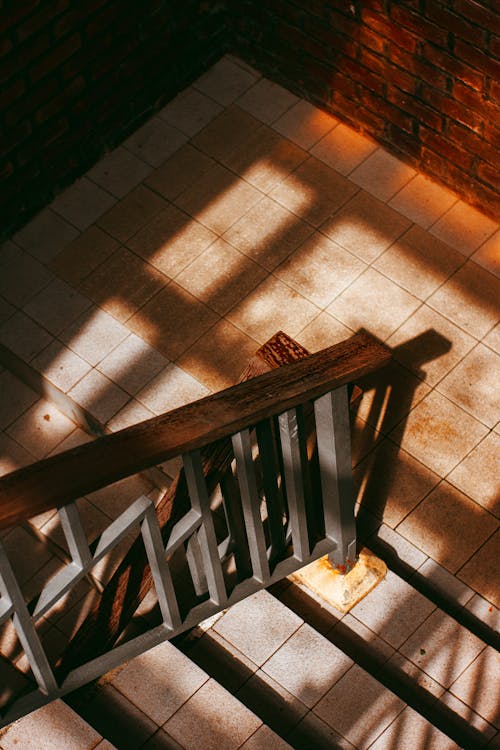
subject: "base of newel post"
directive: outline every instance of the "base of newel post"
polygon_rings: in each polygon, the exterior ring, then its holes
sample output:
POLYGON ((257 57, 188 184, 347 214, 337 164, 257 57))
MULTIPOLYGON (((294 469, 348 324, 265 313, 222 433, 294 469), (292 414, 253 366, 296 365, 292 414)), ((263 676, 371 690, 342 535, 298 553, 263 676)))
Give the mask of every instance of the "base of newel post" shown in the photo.
POLYGON ((327 555, 308 565, 291 575, 289 579, 302 585, 309 589, 322 599, 343 613, 347 613, 379 583, 385 577, 387 570, 386 564, 367 549, 363 548, 356 563, 348 573, 342 574, 330 561, 327 555))

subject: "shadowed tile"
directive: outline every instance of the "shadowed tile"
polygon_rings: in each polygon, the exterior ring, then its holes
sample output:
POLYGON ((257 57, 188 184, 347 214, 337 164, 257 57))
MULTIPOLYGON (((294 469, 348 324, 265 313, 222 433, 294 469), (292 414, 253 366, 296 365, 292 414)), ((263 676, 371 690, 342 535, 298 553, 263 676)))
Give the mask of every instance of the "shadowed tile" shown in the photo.
POLYGON ((50 343, 53 338, 50 334, 22 312, 20 310, 6 320, 0 327, 0 342, 4 345, 11 351, 21 357, 24 361, 28 362, 50 343))
POLYGON ((93 167, 88 171, 87 176, 95 183, 106 190, 117 198, 122 198, 151 172, 152 167, 136 157, 125 148, 119 146, 104 157, 93 167))
POLYGON ((21 307, 36 294, 50 283, 54 277, 43 265, 12 243, 3 246, 0 256, 0 294, 8 301, 17 307, 21 307))
POLYGON ((152 117, 141 127, 137 130, 123 143, 124 147, 139 159, 154 167, 158 167, 187 141, 187 135, 158 117, 152 117))
POLYGON ((161 166, 155 170, 144 180, 144 184, 152 189, 168 200, 172 200, 193 184, 210 169, 214 162, 209 156, 194 148, 190 144, 186 144, 161 166))
POLYGON ((116 198, 86 177, 82 177, 57 197, 50 206, 53 210, 79 229, 83 230, 87 228, 116 202, 116 198))
POLYGON ((100 735, 76 713, 60 700, 58 700, 20 719, 9 727, 2 736, 2 748, 9 750, 22 747, 28 750, 92 750, 100 740, 100 735))
POLYGON ((500 551, 500 533, 497 531, 476 553, 461 569, 457 575, 462 580, 490 601, 494 603, 496 607, 500 607, 500 599, 497 582, 498 578, 498 562, 500 551))
POLYGON ((500 278, 500 230, 479 247, 477 251, 471 256, 471 260, 477 263, 490 272, 500 278))
POLYGON ((243 94, 250 86, 254 84, 258 77, 256 73, 252 72, 247 68, 239 65, 226 56, 213 65, 210 69, 194 82, 193 87, 210 97, 219 103, 225 106, 232 103, 237 98, 243 94))
POLYGON ((268 124, 272 122, 282 115, 292 106, 297 103, 298 98, 286 89, 275 83, 265 78, 261 78, 237 100, 237 105, 261 121, 268 124))
POLYGON ((93 224, 53 259, 49 265, 52 270, 69 284, 77 285, 118 248, 118 242, 98 227, 93 224))
POLYGON ((119 241, 123 243, 138 231, 142 226, 146 224, 166 206, 166 202, 159 196, 141 184, 134 189, 124 198, 103 215, 97 222, 100 227, 119 241))
POLYGON ((192 145, 226 166, 230 166, 231 156, 234 152, 246 148, 247 141, 251 138, 252 134, 261 127, 261 123, 249 114, 236 106, 231 106, 218 115, 191 139, 192 145))
POLYGON ((221 111, 222 107, 213 100, 194 88, 190 87, 180 93, 161 110, 158 112, 158 116, 189 136, 193 136, 221 111))
POLYGON ((485 719, 497 727, 500 725, 500 707, 497 700, 498 696, 495 687, 498 683, 498 677, 500 673, 500 656, 492 647, 487 647, 451 686, 450 691, 467 704, 472 707, 485 719))
POLYGON ((371 747, 371 750, 387 750, 387 748, 396 747, 400 750, 413 750, 418 747, 428 750, 454 750, 457 746, 455 742, 411 708, 407 706, 375 742, 371 747))
POLYGON ((13 240, 20 246, 43 263, 47 263, 72 241, 78 236, 78 231, 50 209, 44 209, 19 231, 14 235, 13 240))
POLYGON ((98 368, 101 372, 129 393, 134 394, 163 369, 169 363, 166 358, 134 334, 130 334, 99 363, 98 368))

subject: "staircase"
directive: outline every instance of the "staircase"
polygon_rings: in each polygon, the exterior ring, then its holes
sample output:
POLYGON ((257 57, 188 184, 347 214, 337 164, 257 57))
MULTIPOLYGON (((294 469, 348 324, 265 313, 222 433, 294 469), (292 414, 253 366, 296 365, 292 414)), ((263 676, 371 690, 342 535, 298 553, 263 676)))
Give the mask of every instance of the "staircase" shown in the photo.
MULTIPOLYGON (((93 579, 77 514, 68 506, 60 514, 73 563, 72 584, 87 577, 88 589, 97 597, 104 580, 104 611, 112 615, 96 643, 82 626, 64 658, 55 661, 59 670, 56 686, 50 684, 52 670, 35 652, 30 663, 42 689, 36 700, 45 703, 44 693, 66 695, 4 728, 0 748, 29 747, 35 735, 39 747, 64 747, 70 741, 83 748, 252 748, 410 748, 494 747, 497 730, 468 706, 475 705, 494 722, 496 695, 472 695, 474 671, 494 675, 498 636, 486 613, 478 612, 465 591, 446 590, 445 569, 432 574, 408 542, 403 549, 400 537, 361 509, 357 516, 358 539, 388 562, 388 577, 347 615, 340 614, 285 575, 293 569, 289 557, 279 558, 292 541, 294 553, 312 540, 311 520, 299 517, 283 526, 269 513, 264 520, 264 548, 249 543, 247 560, 236 559, 238 525, 228 512, 230 490, 223 482, 226 502, 210 512, 218 547, 211 566, 232 547, 237 580, 228 601, 200 555, 200 544, 186 545, 184 576, 188 570, 196 601, 194 610, 177 594, 183 614, 175 632, 172 599, 158 602, 148 593, 150 582, 145 576, 141 596, 116 596, 124 562, 111 567, 103 581, 93 579), (112 645, 135 612, 120 646, 98 658, 95 654, 112 645), (90 650, 94 650, 94 659, 75 669, 72 660, 90 650), (80 683, 96 678, 110 665, 112 670, 89 685, 67 692, 80 683), (221 548, 224 531, 232 538, 221 548), (254 574, 242 581, 242 570, 254 574), (160 608, 164 625, 157 624, 160 608), (170 631, 165 642, 165 623, 170 631)), ((44 512, 51 502, 83 494, 73 461, 95 461, 96 451, 85 447, 42 466, 43 494, 30 468, 2 480, 4 519, 21 521, 22 502, 44 512), (63 465, 67 480, 64 493, 55 485, 50 472, 63 465)), ((299 346, 278 337, 252 363, 245 377, 305 355, 299 346)), ((140 499, 112 535, 120 540, 134 522, 140 521, 153 541, 150 560, 154 560, 154 528, 150 501, 140 499)), ((25 659, 17 653, 15 665, 3 662, 8 698, 24 692, 29 682, 25 659)), ((35 634, 29 632, 29 622, 16 624, 32 646, 43 629, 45 609, 67 584, 60 572, 58 582, 26 614, 43 613, 35 634)), ((220 451, 197 467, 185 463, 188 484, 200 486, 202 471, 209 490, 211 472, 227 459, 220 451)), ((200 521, 170 519, 170 540, 194 538, 200 521)), ((343 535, 338 516, 330 547, 338 563, 348 557, 349 536, 343 535)), ((156 505, 157 518, 185 495, 179 480, 156 505)), ((259 518, 244 509, 244 491, 239 531, 240 541, 252 528, 258 541, 259 518)), ((353 363, 353 352, 366 351, 367 342, 359 339, 344 350, 337 348, 333 360, 353 363)), ((12 613, 9 606, 14 588, 3 567, 4 620, 12 613)), ((109 464, 96 468, 98 479, 84 472, 86 486, 109 478, 109 464)), ((142 456, 134 453, 134 470, 151 460, 151 442, 142 456)), ((87 622, 99 622, 99 610, 86 600, 87 622)), ((153 578, 168 593, 164 569, 153 570, 153 578)), ((327 537, 308 552, 315 557, 328 550, 327 537)), ((20 714, 33 707, 23 697, 14 710, 20 714)), ((384 354, 374 346, 371 366, 384 360, 384 354)), ((366 368, 367 356, 356 359, 357 377, 366 368)), ((251 475, 240 468, 239 482, 245 477, 251 493, 251 475)), ((228 566, 222 573, 225 584, 235 573, 228 566)), ((116 451, 113 471, 119 473, 120 451, 116 451)), ((283 456, 290 430, 282 433, 283 456)), ((89 552, 95 557, 100 549, 91 543, 89 552)), ((7 548, 13 532, 3 534, 7 548)), ((55 620, 56 632, 62 633, 64 626, 55 620)), ((16 718, 10 706, 5 719, 16 718)), ((304 463, 305 440, 299 458, 304 463)))

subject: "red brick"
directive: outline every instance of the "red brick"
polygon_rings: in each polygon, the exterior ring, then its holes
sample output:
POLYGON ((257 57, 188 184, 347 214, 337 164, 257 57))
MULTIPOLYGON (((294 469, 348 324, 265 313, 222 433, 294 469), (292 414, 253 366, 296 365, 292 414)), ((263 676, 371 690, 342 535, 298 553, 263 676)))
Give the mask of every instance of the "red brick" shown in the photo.
POLYGON ((11 107, 7 111, 4 118, 7 126, 15 126, 19 120, 35 111, 39 106, 57 93, 60 88, 60 84, 56 78, 48 78, 39 85, 35 87, 30 87, 24 97, 20 99, 11 107))
POLYGON ((6 36, 2 36, 1 38, 0 36, 0 57, 2 57, 9 53, 12 49, 13 45, 10 39, 6 36))
POLYGON ((373 12, 370 9, 362 8, 362 21, 372 29, 378 32, 398 46, 410 52, 415 52, 416 46, 416 41, 415 36, 400 28, 398 24, 393 22, 385 17, 381 14, 373 12))
POLYGON ((402 130, 392 123, 387 123, 384 133, 384 139, 394 148, 399 152, 410 158, 410 160, 413 164, 418 166, 418 162, 420 157, 421 145, 420 143, 414 134, 410 134, 402 130))
POLYGON ((417 119, 419 123, 424 123, 431 128, 438 131, 442 130, 443 126, 443 117, 438 112, 415 99, 415 98, 406 94, 393 86, 389 85, 387 89, 387 96, 388 100, 408 114, 417 119))
POLYGON ((0 91, 0 109, 3 111, 24 93, 25 89, 25 84, 23 78, 19 78, 14 80, 0 91))
POLYGON ((70 0, 46 0, 38 11, 32 15, 24 22, 17 27, 17 35, 19 40, 23 41, 41 29, 48 26, 49 22, 55 17, 64 11, 68 6, 70 0))
POLYGON ((23 44, 13 50, 5 60, 0 67, 0 83, 25 70, 28 63, 46 51, 50 46, 50 40, 49 35, 45 34, 30 40, 29 44, 23 44))
POLYGON ((478 113, 465 107, 454 99, 426 86, 422 86, 421 95, 424 102, 451 118, 465 125, 478 133, 482 133, 483 121, 483 117, 478 113))
POLYGON ((0 141, 0 157, 1 157, 10 152, 17 146, 27 138, 28 138, 32 131, 31 123, 27 120, 23 120, 22 122, 18 123, 14 129, 4 133, 0 141))
POLYGON ((423 126, 419 127, 419 134, 421 142, 430 149, 437 153, 443 161, 448 161, 459 166, 462 170, 469 171, 472 167, 474 160, 474 156, 470 153, 448 140, 441 134, 436 133, 423 126))
POLYGON ((409 54, 395 46, 390 45, 389 50, 389 59, 396 65, 403 69, 403 70, 412 74, 436 88, 446 90, 447 86, 448 76, 440 69, 418 56, 409 54))
POLYGON ((454 11, 462 15, 486 29, 499 32, 500 26, 500 17, 498 13, 485 7, 485 3, 476 2, 473 0, 454 0, 454 11))
POLYGON ((361 103, 367 108, 381 116, 387 122, 391 122, 399 127, 403 130, 413 134, 413 129, 414 119, 409 115, 390 103, 368 90, 363 90, 360 94, 361 103))
POLYGON ((75 33, 59 44, 34 65, 30 68, 30 77, 33 82, 36 82, 56 68, 81 48, 81 39, 79 34, 75 33))
POLYGON ((490 80, 490 87, 489 92, 491 97, 495 100, 500 103, 500 81, 492 80, 490 80))
POLYGON ((491 53, 497 57, 500 57, 500 36, 492 35, 490 37, 489 45, 489 49, 491 53))
POLYGON ((484 44, 486 37, 485 30, 466 20, 437 2, 432 2, 427 4, 425 13, 427 17, 438 24, 444 29, 465 40, 473 44, 480 46, 484 44))
POLYGON ((36 123, 40 124, 67 108, 72 100, 76 96, 82 91, 85 86, 85 79, 81 76, 72 81, 59 95, 50 100, 37 110, 35 117, 36 123))
POLYGON ((480 179, 485 182, 496 190, 500 193, 500 174, 499 170, 490 164, 486 162, 480 161, 477 167, 477 174, 480 179))
POLYGON ((352 60, 345 60, 340 66, 345 73, 359 83, 363 88, 367 88, 381 95, 383 94, 385 87, 385 82, 383 78, 375 73, 371 72, 370 69, 352 60))
POLYGON ((420 14, 407 9, 398 4, 392 4, 390 9, 391 17, 394 21, 410 31, 419 38, 428 40, 439 46, 447 48, 448 43, 448 32, 444 29, 433 23, 427 20, 420 14))
POLYGON ((32 9, 38 5, 39 0, 18 0, 15 2, 10 4, 10 8, 2 7, 2 28, 4 32, 13 26, 16 25, 31 12, 32 9))
POLYGON ((498 135, 496 144, 492 137, 485 133, 483 138, 478 136, 468 128, 450 120, 447 127, 447 135, 450 140, 471 153, 494 165, 498 163, 498 149, 500 145, 500 134, 498 135))
POLYGON ((500 61, 495 60, 490 56, 475 47, 460 40, 456 40, 455 47, 455 53, 459 59, 463 60, 479 70, 496 79, 500 79, 500 61))
POLYGON ((484 95, 483 96, 474 90, 459 81, 455 81, 453 87, 453 97, 458 101, 464 104, 468 107, 480 113, 485 119, 488 118, 494 121, 500 122, 500 107, 492 101, 488 101, 484 95))
POLYGON ((485 83, 484 76, 472 69, 464 62, 460 56, 455 57, 437 48, 430 44, 425 44, 423 50, 423 58, 432 64, 445 71, 454 78, 458 78, 477 90, 482 91, 485 83))
POLYGON ((365 47, 379 54, 384 54, 386 50, 386 45, 387 43, 384 37, 381 37, 366 27, 362 26, 363 27, 358 27, 359 31, 357 37, 360 44, 365 47))

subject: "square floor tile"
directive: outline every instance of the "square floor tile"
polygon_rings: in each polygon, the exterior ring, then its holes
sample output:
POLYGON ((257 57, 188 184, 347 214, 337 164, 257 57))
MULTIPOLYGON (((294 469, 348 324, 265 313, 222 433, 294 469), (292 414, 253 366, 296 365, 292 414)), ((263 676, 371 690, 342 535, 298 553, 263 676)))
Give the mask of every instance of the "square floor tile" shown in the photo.
POLYGON ((483 338, 483 343, 488 346, 495 351, 500 354, 500 322, 483 338))
POLYGON ((414 686, 418 686, 423 689, 429 694, 438 697, 442 695, 445 691, 444 687, 438 683, 412 662, 407 659, 397 651, 388 661, 386 666, 388 674, 395 673, 398 679, 414 686))
POLYGON ((274 129, 296 143, 304 149, 309 149, 339 123, 338 119, 330 115, 304 100, 299 100, 293 105, 277 120, 273 124, 274 129))
POLYGON ((144 388, 136 394, 136 398, 157 415, 190 403, 209 394, 208 389, 192 376, 176 365, 172 363, 146 384, 144 388))
POLYGON ((96 370, 92 370, 86 375, 68 392, 68 396, 93 415, 101 424, 105 424, 129 399, 129 395, 106 377, 96 370))
POLYGON ((416 171, 400 160, 383 149, 379 147, 361 163, 349 176, 350 180, 384 202, 388 201, 416 175, 416 171))
POLYGON ((158 112, 158 116, 182 132, 189 136, 193 136, 199 131, 218 114, 222 111, 222 106, 209 97, 193 88, 188 87, 167 104, 163 109, 158 112))
POLYGON ((482 747, 494 748, 495 734, 498 738, 494 727, 490 724, 471 708, 447 690, 440 699, 441 704, 447 707, 456 715, 462 717, 466 722, 468 726, 479 731, 482 737, 478 744, 482 747), (491 743, 485 744, 490 738, 494 738, 491 743))
POLYGON ((258 348, 260 344, 224 319, 217 323, 201 338, 177 360, 177 364, 184 370, 192 375, 213 392, 229 387, 237 383, 249 360, 258 348))
POLYGON ((168 278, 157 270, 124 247, 120 247, 116 252, 90 274, 81 284, 82 291, 101 307, 122 322, 126 321, 156 293, 168 283, 168 278))
POLYGON ((154 171, 144 180, 144 184, 152 189, 168 200, 172 200, 197 182, 215 163, 212 158, 188 144, 182 147, 160 167, 154 171))
POLYGON ((448 601, 457 604, 465 605, 474 595, 474 591, 462 582, 442 566, 429 557, 419 568, 415 576, 420 581, 425 580, 433 590, 437 592, 448 601))
POLYGON ((369 747, 379 734, 392 722, 405 706, 404 702, 358 666, 354 665, 330 690, 314 709, 314 713, 362 750, 369 747))
POLYGON ((212 628, 255 663, 260 666, 299 628, 303 621, 295 614, 265 590, 263 590, 242 601, 231 607, 223 617, 212 628))
POLYGON ((302 747, 317 750, 331 750, 333 747, 336 750, 355 750, 354 746, 344 737, 334 730, 311 711, 292 729, 288 737, 295 747, 302 747))
POLYGON ((35 392, 16 377, 6 370, 0 373, 0 391, 2 394, 2 407, 0 413, 0 429, 4 429, 5 427, 16 419, 38 400, 39 396, 35 392))
POLYGON ((12 317, 15 312, 15 308, 8 302, 2 297, 0 297, 0 325, 3 325, 5 321, 12 317))
POLYGON ((9 243, 8 247, 0 255, 0 294, 9 302, 20 308, 36 294, 50 283, 53 277, 49 270, 38 261, 13 243, 9 243))
POLYGON ((65 392, 66 392, 85 375, 90 371, 91 365, 65 346, 60 341, 55 340, 37 355, 31 362, 32 366, 52 383, 65 392))
POLYGON ((245 110, 264 123, 270 124, 286 112, 291 107, 298 102, 298 98, 288 90, 266 78, 261 78, 242 95, 237 101, 238 106, 245 110))
POLYGON ((167 366, 168 360, 161 354, 150 346, 135 334, 130 334, 98 364, 98 369, 111 380, 132 395, 136 393, 151 379, 167 366))
POLYGON ((87 177, 116 198, 122 198, 151 172, 152 167, 131 153, 126 148, 119 146, 104 157, 93 167, 87 173, 87 177))
POLYGON ((92 750, 101 739, 99 734, 77 714, 62 701, 57 700, 24 717, 8 727, 2 737, 2 747, 6 750, 23 747, 27 750, 92 750))
POLYGON ((480 265, 485 269, 496 276, 500 278, 500 229, 484 243, 481 245, 471 257, 472 260, 480 265))
POLYGON ((321 230, 330 238, 369 264, 407 230, 410 225, 408 220, 365 191, 360 191, 340 210, 334 214, 321 226, 321 230))
POLYGON ((223 237, 238 249, 267 269, 272 270, 308 237, 314 229, 278 203, 268 197, 262 197, 257 203, 224 233, 223 237))
POLYGON ((171 360, 175 360, 214 325, 220 319, 215 313, 173 281, 156 295, 129 320, 127 326, 136 334, 171 360))
POLYGON ((340 123, 311 148, 311 154, 327 164, 343 175, 347 175, 363 162, 377 148, 377 144, 369 138, 356 131, 344 123, 340 123))
POLYGON ((51 342, 53 338, 50 334, 22 312, 19 311, 6 320, 0 327, 0 342, 12 352, 16 354, 26 362, 28 362, 51 342))
POLYGON ((124 198, 116 204, 98 220, 99 226, 119 241, 124 243, 163 209, 168 205, 161 197, 141 184, 136 187, 124 198))
POLYGON ((202 747, 207 750, 235 750, 262 725, 262 721, 214 680, 210 679, 165 723, 165 730, 177 740, 188 750, 197 750, 202 747))
POLYGON ((291 750, 291 746, 269 728, 268 726, 263 725, 241 746, 241 750, 291 750))
MULTIPOLYGON (((497 584, 498 578, 498 557, 500 550, 500 533, 497 531, 476 553, 459 571, 458 577, 480 594, 494 604, 497 608, 500 607, 500 597, 497 584)), ((491 520, 489 525, 494 527, 491 520)))
POLYGON ((319 232, 315 232, 279 266, 274 271, 275 275, 320 308, 324 308, 329 304, 365 270, 366 266, 363 262, 337 244, 331 241, 319 232))
POLYGON ((269 195, 293 213, 316 227, 320 226, 330 215, 344 204, 357 192, 357 188, 345 178, 314 157, 310 157, 285 179, 270 191, 269 195))
POLYGON ((500 673, 500 655, 492 647, 487 647, 451 686, 450 691, 465 703, 473 708, 484 718, 496 727, 500 727, 500 708, 498 704, 498 694, 494 687, 498 685, 498 677, 500 673))
POLYGON ((8 427, 8 434, 38 459, 44 458, 64 439, 75 429, 75 424, 60 412, 51 403, 41 398, 8 427))
MULTIPOLYGON (((0 477, 35 461, 35 457, 15 441, 2 432, 0 432, 0 477)), ((1 382, 1 372, 0 374, 0 384, 1 382)))
POLYGON ((221 315, 225 314, 243 298, 248 295, 267 274, 262 268, 222 239, 218 239, 213 243, 176 277, 176 282, 192 294, 198 299, 221 315))
POLYGON ((295 336, 295 339, 311 353, 316 352, 345 340, 353 334, 352 330, 348 328, 330 315, 323 311, 310 323, 302 329, 300 333, 295 336))
POLYGON ((463 256, 418 227, 413 227, 376 260, 374 267, 420 299, 424 300, 428 297, 452 275, 463 262, 463 256))
POLYGON ((417 299, 372 268, 368 268, 341 294, 334 301, 326 310, 354 331, 362 327, 381 339, 385 340, 416 310, 420 303, 417 299))
POLYGON ((421 174, 417 174, 414 178, 403 187, 388 204, 423 228, 428 228, 438 220, 457 200, 457 196, 450 191, 421 174))
POLYGON ((120 343, 129 335, 128 329, 107 313, 97 307, 92 307, 70 325, 64 329, 59 338, 73 351, 92 365, 96 365, 120 343))
POLYGON ((422 669, 435 680, 445 687, 449 687, 460 674, 468 667, 484 648, 482 641, 448 615, 437 609, 417 630, 400 649, 401 653, 422 669))
POLYGON ((466 604, 465 609, 475 617, 482 621, 485 625, 493 631, 500 631, 500 610, 486 599, 478 594, 475 594, 466 604))
MULTIPOLYGON (((424 564, 427 559, 427 555, 406 539, 400 534, 383 523, 374 533, 374 536, 377 541, 382 543, 387 551, 394 555, 409 568, 415 570, 424 564)), ((369 546, 370 540, 367 543, 369 546)))
POLYGON ((455 750, 457 746, 455 742, 428 721, 421 715, 408 706, 407 706, 371 746, 371 750, 387 750, 387 748, 396 747, 400 750, 413 750, 418 747, 425 748, 429 750, 455 750))
POLYGON ((491 431, 463 460, 447 477, 448 481, 470 497, 491 513, 500 518, 500 497, 498 491, 498 459, 500 455, 500 436, 491 431))
POLYGON ((500 420, 500 402, 498 396, 498 390, 500 367, 500 355, 479 343, 437 386, 438 390, 473 416, 491 428, 500 420))
POLYGON ((247 707, 260 717, 264 723, 281 736, 288 736, 290 731, 304 716, 308 710, 304 704, 262 670, 258 670, 239 690, 236 695, 247 707))
POLYGON ((456 572, 478 549, 496 529, 498 522, 478 505, 446 482, 442 482, 438 487, 434 489, 398 527, 398 532, 451 572, 456 572), (446 535, 442 532, 446 528, 446 535))
POLYGON ((258 77, 246 67, 241 66, 226 56, 213 65, 210 69, 194 82, 193 87, 213 99, 220 104, 226 106, 232 103, 250 87, 254 84, 258 77))
POLYGON ((431 233, 468 257, 498 229, 498 224, 487 216, 460 199, 430 228, 431 233))
POLYGON ((51 333, 57 335, 69 324, 91 306, 90 300, 61 280, 57 279, 47 286, 25 305, 25 312, 51 333))
POLYGON ((232 310, 227 315, 228 320, 260 343, 264 342, 280 329, 292 337, 305 327, 318 313, 319 309, 299 294, 275 277, 270 276, 255 289, 232 310))
POLYGON ((14 235, 14 241, 43 263, 47 263, 78 235, 78 230, 69 224, 62 218, 49 209, 44 209, 14 235))
POLYGON ((474 346, 475 340, 460 328, 431 308, 423 304, 395 333, 390 336, 387 342, 392 348, 393 357, 431 385, 437 384, 474 346))
POLYGON ((77 285, 118 248, 118 243, 115 239, 95 225, 92 225, 81 234, 54 258, 50 264, 50 268, 59 276, 71 285, 77 285))
POLYGON ((116 202, 116 198, 86 177, 82 177, 57 197, 50 206, 55 212, 82 231, 87 228, 116 202))
POLYGON ((155 415, 151 410, 146 408, 143 404, 139 403, 136 399, 132 398, 129 402, 112 417, 107 423, 107 427, 113 432, 121 430, 149 419, 153 418, 155 415))
POLYGON ((488 432, 487 428, 437 392, 430 392, 410 413, 404 422, 399 425, 390 433, 390 437, 400 444, 405 450, 441 476, 446 476, 488 432))
POLYGON ((227 166, 232 154, 237 150, 246 149, 246 145, 253 133, 262 127, 260 122, 248 113, 236 106, 231 106, 223 111, 190 140, 193 145, 201 151, 227 166))
POLYGON ((187 141, 188 136, 155 115, 123 142, 123 146, 139 159, 154 167, 158 167, 187 141))
POLYGON ((311 709, 317 702, 331 687, 353 664, 351 659, 307 624, 304 623, 275 653, 262 667, 264 671, 311 709))

